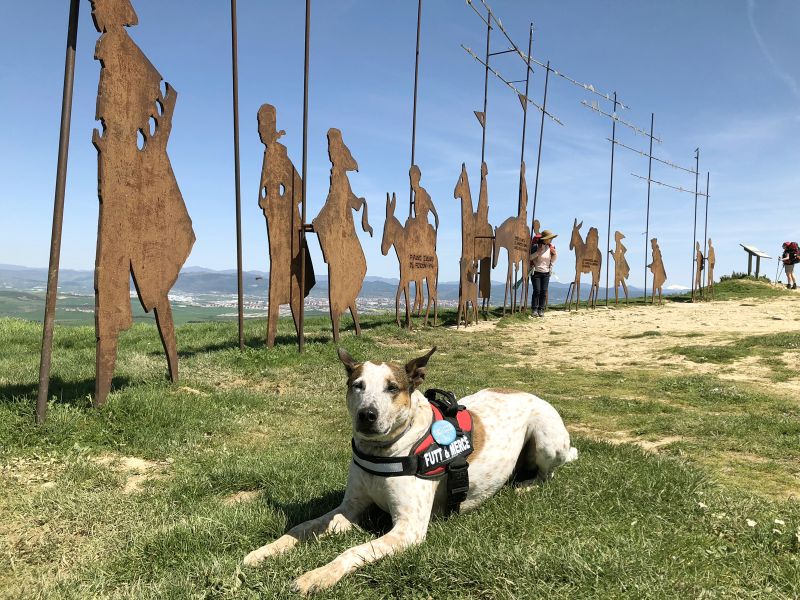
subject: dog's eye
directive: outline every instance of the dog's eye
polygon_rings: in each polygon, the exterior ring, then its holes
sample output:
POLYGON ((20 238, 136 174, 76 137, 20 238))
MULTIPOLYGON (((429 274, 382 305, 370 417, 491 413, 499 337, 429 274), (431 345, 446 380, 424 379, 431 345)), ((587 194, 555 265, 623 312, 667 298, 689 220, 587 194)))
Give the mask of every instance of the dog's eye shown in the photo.
POLYGON ((352 389, 360 391, 364 391, 364 383, 362 380, 358 380, 351 385, 352 389))
POLYGON ((387 391, 391 393, 395 393, 400 392, 399 387, 396 383, 392 382, 387 385, 387 391))

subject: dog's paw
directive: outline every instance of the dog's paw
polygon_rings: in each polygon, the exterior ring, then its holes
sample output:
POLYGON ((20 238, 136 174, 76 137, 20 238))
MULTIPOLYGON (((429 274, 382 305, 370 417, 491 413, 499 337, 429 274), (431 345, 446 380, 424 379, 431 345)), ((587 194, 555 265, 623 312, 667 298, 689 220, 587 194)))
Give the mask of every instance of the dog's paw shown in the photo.
POLYGON ((257 566, 266 559, 283 553, 291 549, 296 544, 297 540, 290 536, 285 535, 277 540, 253 551, 244 558, 243 564, 250 567, 257 566))
POLYGON ((328 566, 324 566, 308 572, 294 581, 292 590, 305 596, 330 588, 342 578, 328 566))

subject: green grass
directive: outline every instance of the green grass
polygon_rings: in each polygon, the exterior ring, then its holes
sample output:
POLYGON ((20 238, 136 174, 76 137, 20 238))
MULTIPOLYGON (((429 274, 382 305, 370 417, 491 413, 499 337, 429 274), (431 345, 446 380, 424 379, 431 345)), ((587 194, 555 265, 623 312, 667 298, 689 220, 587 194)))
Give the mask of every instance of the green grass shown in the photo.
MULTIPOLYGON (((122 336, 114 389, 105 408, 93 410, 94 333, 91 327, 56 328, 49 420, 42 428, 31 425, 38 377, 39 324, 0 318, 0 511, 0 598, 289 598, 292 579, 390 526, 379 512, 370 513, 363 530, 307 544, 259 569, 240 569, 241 557, 291 526, 334 507, 341 498, 349 461, 349 426, 343 395, 344 375, 323 317, 308 320, 306 353, 298 355, 289 323, 281 320, 275 349, 263 348, 264 320, 247 320, 245 352, 237 350, 235 323, 186 324, 178 328, 182 381, 170 387, 157 333, 152 325, 138 324, 122 336), (108 458, 137 457, 151 461, 138 493, 124 493, 133 475, 108 458), (224 499, 240 491, 258 492, 253 501, 230 505, 224 499)), ((357 358, 404 361, 435 344, 439 347, 428 369, 427 385, 450 389, 460 396, 488 387, 517 387, 538 393, 558 407, 568 425, 608 432, 624 431, 642 440, 670 440, 657 456, 630 445, 615 446, 574 435, 581 459, 561 470, 550 484, 522 496, 509 487, 472 513, 432 523, 426 543, 348 577, 322 598, 586 598, 797 597, 800 593, 800 506, 783 498, 796 487, 800 461, 800 406, 788 399, 707 375, 688 375, 641 368, 586 372, 570 362, 554 370, 514 366, 528 349, 513 347, 515 327, 525 327, 528 320, 508 316, 497 330, 466 334, 441 327, 404 331, 383 315, 365 318, 361 338, 346 329, 342 343, 357 358)), ((789 338, 753 336, 735 351, 771 357, 789 338)))

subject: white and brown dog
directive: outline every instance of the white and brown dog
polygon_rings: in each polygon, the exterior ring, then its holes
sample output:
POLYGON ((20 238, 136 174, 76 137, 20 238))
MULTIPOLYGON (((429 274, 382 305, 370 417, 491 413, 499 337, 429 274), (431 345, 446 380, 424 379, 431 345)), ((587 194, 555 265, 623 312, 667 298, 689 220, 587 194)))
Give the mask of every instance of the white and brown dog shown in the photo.
MULTIPOLYGON (((305 573, 295 581, 294 590, 306 594, 332 587, 343 577, 364 565, 424 541, 431 515, 445 512, 447 504, 446 478, 426 479, 412 475, 392 477, 370 474, 354 461, 350 466, 344 498, 340 506, 323 516, 295 526, 280 538, 250 553, 244 560, 244 565, 257 565, 265 559, 289 551, 301 540, 349 530, 364 510, 374 503, 391 515, 393 526, 388 533, 372 541, 349 549, 324 566, 305 573)), ((570 445, 570 437, 557 411, 547 402, 531 394, 511 390, 487 389, 459 400, 472 416, 472 453, 468 456, 469 488, 460 510, 475 508, 495 493, 517 472, 535 472, 535 478, 520 485, 549 480, 556 468, 577 458, 577 450, 570 445)), ((429 432, 433 419, 432 407, 418 388, 424 379, 425 369, 434 348, 425 355, 412 360, 404 366, 391 363, 356 362, 343 348, 338 352, 347 372, 347 405, 352 420, 354 446, 360 453, 377 457, 406 457, 429 432)))

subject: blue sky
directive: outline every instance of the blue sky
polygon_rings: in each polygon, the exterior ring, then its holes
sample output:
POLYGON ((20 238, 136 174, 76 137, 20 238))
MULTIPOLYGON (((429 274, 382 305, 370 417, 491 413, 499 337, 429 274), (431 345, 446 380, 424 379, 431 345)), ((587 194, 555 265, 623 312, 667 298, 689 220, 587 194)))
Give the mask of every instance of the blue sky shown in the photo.
MULTIPOLYGON (((619 115, 646 129, 654 111, 658 156, 691 167, 695 147, 701 147, 701 189, 711 170, 710 237, 714 238, 720 275, 746 266, 739 242, 751 243, 774 254, 783 240, 799 238, 797 224, 800 151, 800 68, 796 25, 800 20, 800 4, 792 0, 643 0, 541 2, 494 0, 491 6, 520 46, 527 44, 528 22, 535 22, 534 55, 574 78, 618 95, 630 108, 619 115)), ((414 0, 316 0, 312 17, 308 191, 310 219, 320 210, 328 190, 327 128, 339 127, 361 171, 350 175, 353 192, 367 198, 375 238, 362 237, 370 275, 393 276, 399 271, 393 254, 380 256, 386 192, 397 191, 401 206, 407 204, 416 9, 414 0)), ((198 239, 187 264, 222 269, 235 267, 229 3, 222 0, 134 0, 140 23, 129 33, 179 94, 169 152, 198 239)), ((49 247, 68 1, 3 2, 0 36, 0 112, 4 115, 0 146, 0 262, 46 267, 49 247)), ((483 69, 459 47, 462 43, 483 54, 486 27, 462 0, 426 0, 423 10, 416 160, 440 215, 439 247, 441 280, 456 280, 460 245, 460 212, 452 193, 462 162, 467 163, 475 202, 478 196, 481 131, 472 111, 482 107, 483 69)), ((263 102, 275 104, 288 151, 299 171, 301 163, 304 7, 301 1, 239 0, 240 92, 244 266, 248 269, 269 269, 266 227, 256 198, 263 148, 258 138, 255 113, 263 102)), ((580 101, 596 99, 561 79, 551 78, 548 107, 566 126, 546 121, 537 212, 544 226, 559 233, 559 279, 570 279, 574 262, 567 249, 573 217, 599 229, 605 247, 610 155, 610 122, 581 106, 580 101)), ((91 268, 94 263, 97 218, 96 153, 91 142, 99 65, 92 57, 97 35, 91 22, 89 0, 82 1, 62 257, 63 268, 91 268)), ((514 94, 494 78, 489 81, 487 156, 491 221, 495 226, 516 212, 522 110, 514 94)), ((652 192, 651 235, 659 238, 670 285, 690 283, 693 196, 655 187, 652 192)), ((619 148, 616 155, 613 227, 626 233, 632 284, 642 283, 646 186, 629 173, 647 174, 647 159, 619 148)), ((530 110, 526 153, 531 201, 539 127, 538 112, 530 110)), ((652 177, 693 190, 694 175, 655 164, 652 177)), ((501 55, 492 63, 510 80, 524 77, 524 65, 513 55, 501 55)), ((646 151, 647 139, 618 126, 619 140, 646 151)), ((541 103, 544 73, 538 68, 531 80, 531 97, 541 103)), ((310 241, 318 272, 325 270, 317 241, 310 241)), ((492 50, 506 49, 505 39, 494 33, 492 50)), ((773 276, 776 262, 768 260, 766 269, 773 276)))

